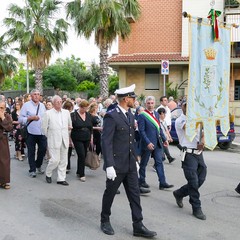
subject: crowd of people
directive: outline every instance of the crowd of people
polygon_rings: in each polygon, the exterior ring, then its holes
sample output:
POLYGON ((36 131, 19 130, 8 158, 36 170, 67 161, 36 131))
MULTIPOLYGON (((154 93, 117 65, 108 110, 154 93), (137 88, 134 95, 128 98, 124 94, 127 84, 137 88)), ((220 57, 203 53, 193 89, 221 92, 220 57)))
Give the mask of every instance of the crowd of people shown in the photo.
POLYGON ((146 167, 151 157, 154 161, 154 167, 158 178, 159 190, 170 189, 175 186, 167 182, 163 162, 167 158, 170 164, 176 159, 170 153, 168 145, 172 140, 170 132, 171 128, 171 110, 181 105, 183 113, 175 123, 180 145, 185 147, 182 150, 182 166, 187 184, 172 192, 178 207, 183 208, 183 197, 189 196, 193 211, 193 216, 204 221, 206 217, 202 211, 199 190, 200 186, 204 183, 206 176, 206 168, 202 152, 204 145, 203 135, 197 135, 192 142, 188 141, 185 134, 186 114, 186 101, 176 103, 172 97, 168 98, 164 96, 160 97, 160 106, 156 108, 156 101, 154 96, 146 96, 144 103, 139 103, 134 92, 135 85, 116 90, 115 94, 104 100, 100 97, 87 99, 62 97, 56 95, 46 100, 42 98, 39 91, 35 89, 23 97, 19 97, 14 100, 0 95, 0 145, 1 149, 0 162, 0 188, 10 189, 10 155, 8 142, 9 138, 13 138, 15 142, 15 158, 21 162, 27 156, 29 167, 29 177, 34 178, 45 173, 46 183, 51 184, 53 171, 57 168, 57 184, 68 186, 69 184, 66 180, 66 175, 71 169, 71 159, 73 148, 77 155, 77 165, 76 174, 81 182, 87 181, 85 173, 85 158, 89 147, 95 148, 96 154, 104 160, 103 168, 106 172, 106 189, 102 197, 101 229, 105 234, 113 235, 114 231, 110 222, 111 208, 115 194, 119 192, 118 188, 123 183, 130 205, 132 213, 133 231, 134 236, 151 237, 155 236, 156 232, 148 230, 143 224, 142 209, 140 203, 140 194, 149 194, 150 186, 147 182, 146 167), (27 126, 27 137, 22 136, 22 128, 27 126), (45 170, 42 166, 45 157, 49 161, 45 170))

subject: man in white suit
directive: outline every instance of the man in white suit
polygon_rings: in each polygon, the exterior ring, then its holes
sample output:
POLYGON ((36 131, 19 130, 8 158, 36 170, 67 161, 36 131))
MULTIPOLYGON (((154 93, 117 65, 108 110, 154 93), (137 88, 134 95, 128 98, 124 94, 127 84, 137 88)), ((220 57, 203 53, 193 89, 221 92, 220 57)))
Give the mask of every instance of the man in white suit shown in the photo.
POLYGON ((61 96, 55 95, 52 99, 53 108, 45 113, 42 122, 42 128, 43 132, 47 138, 48 148, 50 156, 49 162, 46 171, 46 180, 48 184, 52 182, 51 176, 54 169, 58 168, 57 173, 58 171, 57 183, 65 186, 70 185, 66 181, 66 171, 68 155, 69 139, 69 132, 72 128, 72 124, 70 114, 68 110, 62 109, 62 101, 61 96))

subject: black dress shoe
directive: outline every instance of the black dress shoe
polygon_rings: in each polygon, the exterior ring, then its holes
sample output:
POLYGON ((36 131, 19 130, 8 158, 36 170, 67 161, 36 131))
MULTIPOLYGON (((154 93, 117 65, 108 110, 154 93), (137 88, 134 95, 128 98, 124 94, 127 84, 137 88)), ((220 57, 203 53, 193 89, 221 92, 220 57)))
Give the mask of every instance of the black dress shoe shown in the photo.
POLYGON ((65 181, 58 181, 57 184, 62 184, 60 185, 68 186, 69 184, 65 181))
POLYGON ((175 198, 176 202, 179 207, 179 208, 183 208, 183 201, 182 203, 183 198, 178 196, 177 193, 176 189, 174 192, 173 190, 173 194, 175 198))
POLYGON ((168 189, 174 187, 174 185, 166 183, 167 184, 162 185, 161 183, 159 186, 160 191, 161 190, 168 189))
POLYGON ((140 194, 147 194, 151 192, 151 190, 147 188, 140 187, 139 190, 140 188, 140 194))
POLYGON ((239 195, 240 193, 240 182, 237 187, 236 186, 235 190, 239 195))
POLYGON ((105 234, 110 235, 114 235, 114 231, 110 223, 111 222, 104 222, 102 223, 101 224, 101 229, 105 234))
POLYGON ((157 233, 153 231, 148 230, 142 223, 140 223, 134 224, 133 222, 133 235, 136 236, 148 238, 151 238, 157 235, 157 233))
POLYGON ((116 194, 120 194, 120 190, 118 189, 116 193, 116 194))
POLYGON ((171 157, 169 158, 168 159, 169 163, 173 163, 171 162, 175 161, 175 158, 171 157))
POLYGON ((197 218, 201 220, 206 220, 206 215, 204 214, 203 213, 201 209, 197 209, 193 210, 193 215, 197 218))
POLYGON ((48 183, 52 183, 52 181, 51 177, 46 176, 46 182, 48 183))
POLYGON ((150 186, 145 182, 141 183, 140 182, 140 187, 146 188, 150 188, 150 186))

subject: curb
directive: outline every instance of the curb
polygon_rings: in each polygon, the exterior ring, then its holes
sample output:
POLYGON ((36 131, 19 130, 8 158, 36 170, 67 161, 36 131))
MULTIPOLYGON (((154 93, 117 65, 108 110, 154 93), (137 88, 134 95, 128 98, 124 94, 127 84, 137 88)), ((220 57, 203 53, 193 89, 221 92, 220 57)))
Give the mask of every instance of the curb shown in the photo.
POLYGON ((240 146, 240 143, 234 142, 231 143, 234 145, 240 146))

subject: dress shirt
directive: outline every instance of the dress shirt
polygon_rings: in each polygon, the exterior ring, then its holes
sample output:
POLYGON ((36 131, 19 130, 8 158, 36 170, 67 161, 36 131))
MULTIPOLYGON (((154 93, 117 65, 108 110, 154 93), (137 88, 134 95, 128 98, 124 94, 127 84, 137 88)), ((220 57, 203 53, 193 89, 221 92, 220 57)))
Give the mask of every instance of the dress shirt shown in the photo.
MULTIPOLYGON (((27 102, 23 104, 23 105, 20 112, 19 121, 22 125, 27 125, 28 122, 27 119, 30 116, 35 116, 37 112, 38 104, 35 103, 31 100, 27 102)), ((35 135, 44 135, 41 129, 41 124, 42 118, 46 110, 46 109, 43 103, 39 102, 39 104, 40 104, 38 113, 39 119, 38 121, 33 121, 29 124, 27 128, 29 133, 35 135)))

